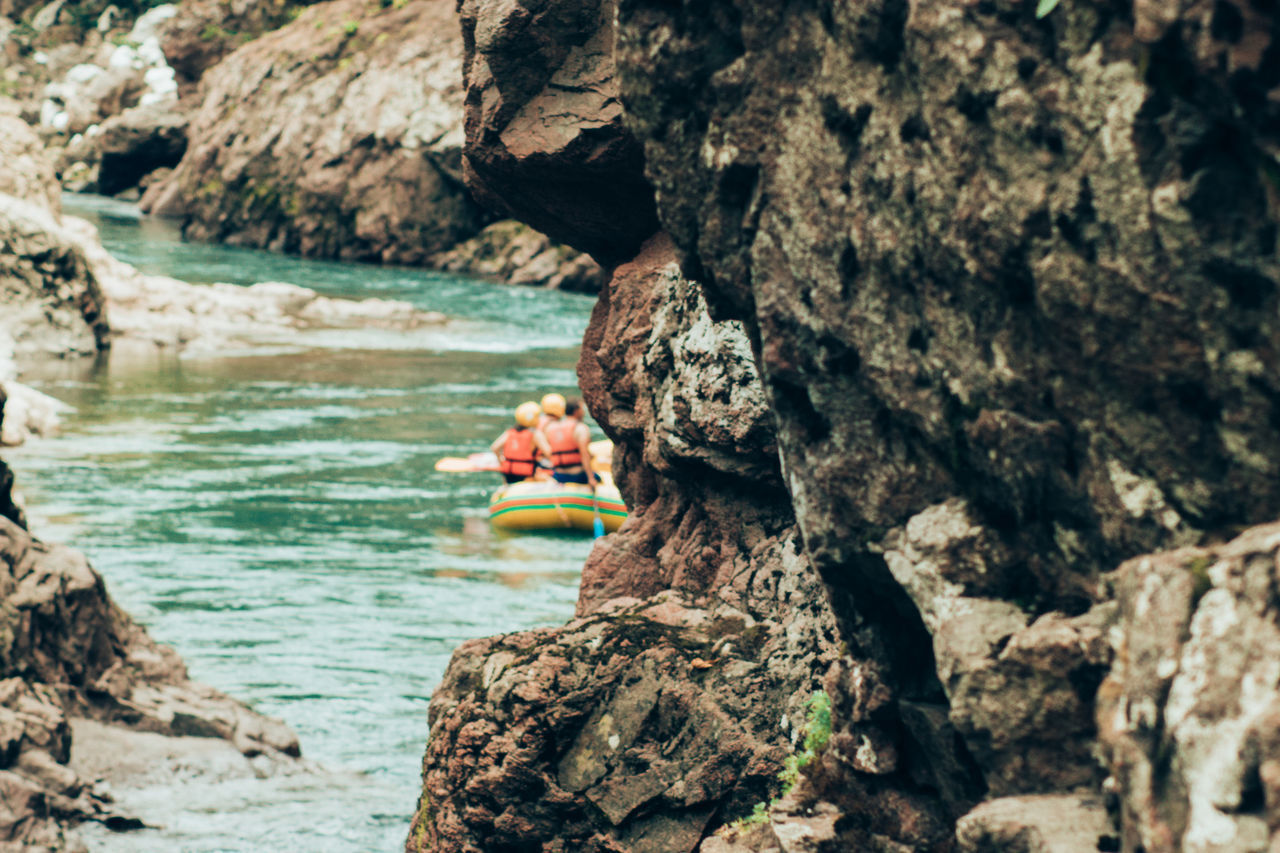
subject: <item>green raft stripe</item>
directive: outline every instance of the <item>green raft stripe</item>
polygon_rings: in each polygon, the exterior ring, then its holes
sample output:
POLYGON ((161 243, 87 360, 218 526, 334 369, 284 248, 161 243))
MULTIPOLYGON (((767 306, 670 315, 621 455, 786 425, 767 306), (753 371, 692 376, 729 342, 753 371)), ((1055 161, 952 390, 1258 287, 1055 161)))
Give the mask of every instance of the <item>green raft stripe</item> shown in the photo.
MULTIPOLYGON (((519 510, 539 510, 572 509, 593 512, 593 507, 591 503, 580 504, 568 502, 552 503, 533 503, 527 502, 513 503, 505 501, 490 507, 490 513, 491 517, 519 510)), ((602 515, 625 518, 627 514, 625 509, 617 510, 605 505, 601 505, 598 512, 602 515)))

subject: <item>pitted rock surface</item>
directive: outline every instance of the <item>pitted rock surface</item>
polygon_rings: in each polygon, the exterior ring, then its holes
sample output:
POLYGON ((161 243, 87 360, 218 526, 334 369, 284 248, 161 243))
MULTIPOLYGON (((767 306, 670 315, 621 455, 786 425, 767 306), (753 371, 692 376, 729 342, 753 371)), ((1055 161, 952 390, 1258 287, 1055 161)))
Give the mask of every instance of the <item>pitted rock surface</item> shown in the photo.
POLYGON ((791 750, 792 729, 814 684, 811 674, 831 659, 830 630, 783 609, 762 619, 723 602, 696 608, 677 593, 668 592, 647 600, 621 599, 565 626, 468 642, 457 651, 431 704, 432 739, 424 763, 424 792, 407 847, 409 851, 518 849, 546 851, 624 851, 674 853, 694 850, 718 812, 746 813, 754 803, 775 794, 777 765, 791 750))
POLYGON ((204 75, 200 89, 202 102, 192 117, 187 153, 170 178, 150 188, 143 205, 153 212, 183 217, 187 237, 325 257, 415 264, 477 233, 486 219, 462 186, 462 43, 450 0, 417 0, 386 6, 366 0, 335 0, 307 8, 296 20, 241 47, 204 75))
POLYGON ((619 72, 632 126, 643 141, 665 223, 718 308, 743 320, 759 347, 762 374, 778 423, 796 509, 814 556, 833 573, 845 572, 858 549, 853 532, 893 526, 952 495, 966 496, 1006 538, 1036 541, 1033 576, 1058 578, 1041 605, 1088 606, 1088 595, 1060 586, 1074 571, 1184 540, 1185 532, 1265 519, 1280 510, 1277 406, 1274 232, 1256 155, 1238 156, 1221 140, 1257 136, 1207 79, 1199 88, 1177 88, 1180 42, 1149 52, 1145 78, 1130 23, 1093 4, 1065 3, 1040 24, 1028 4, 880 3, 855 12, 823 3, 810 12, 787 12, 770 3, 720 2, 681 9, 634 0, 621 5, 619 72))
MULTIPOLYGON (((1270 45, 1273 13, 1226 4, 1135 4, 1137 21, 1104 4, 1064 3, 1039 22, 1030 3, 818 3, 804 9, 740 0, 680 5, 624 0, 619 9, 618 76, 630 126, 641 141, 663 222, 683 254, 685 272, 702 282, 714 317, 741 319, 755 348, 798 523, 814 566, 865 623, 892 624, 866 607, 868 590, 915 610, 921 621, 907 633, 932 647, 953 720, 992 793, 1059 790, 1091 782, 1089 706, 1108 657, 1100 645, 1098 575, 1125 558, 1280 514, 1280 362, 1275 211, 1265 179, 1275 130, 1259 42, 1270 45), (958 500, 965 506, 965 559, 903 558, 897 531, 958 500), (997 686, 1012 702, 999 710, 984 696, 997 686), (1045 733, 1066 731, 1058 758, 1045 733), (1243 34, 1227 26, 1233 13, 1250 23, 1243 34)), ((897 686, 911 664, 901 660, 889 680, 897 686)))
POLYGON ((660 235, 649 241, 636 259, 618 268, 596 303, 577 371, 589 411, 615 440, 614 475, 628 503, 630 518, 622 531, 597 543, 585 567, 578 612, 618 595, 646 596, 667 588, 683 589, 695 595, 721 586, 746 565, 768 566, 777 561, 777 542, 791 535, 793 522, 780 481, 771 425, 746 338, 739 323, 711 321, 697 285, 681 276, 669 240, 660 235), (682 470, 699 470, 699 476, 677 478, 682 470))

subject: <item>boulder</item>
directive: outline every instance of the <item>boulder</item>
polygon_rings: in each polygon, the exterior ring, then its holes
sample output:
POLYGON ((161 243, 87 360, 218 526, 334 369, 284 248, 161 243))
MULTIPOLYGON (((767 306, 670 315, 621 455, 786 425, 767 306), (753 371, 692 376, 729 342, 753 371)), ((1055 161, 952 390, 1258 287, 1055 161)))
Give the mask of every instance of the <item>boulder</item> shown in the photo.
POLYGON ((494 278, 513 285, 539 286, 569 291, 593 293, 600 291, 605 275, 597 264, 584 254, 553 242, 544 235, 515 220, 502 220, 488 226, 474 237, 429 260, 429 264, 434 268, 494 278))
POLYGON ((1097 718, 1105 760, 1119 798, 1122 850, 1144 849, 1152 853, 1267 850, 1280 830, 1280 631, 1276 591, 1280 568, 1280 523, 1254 527, 1221 546, 1183 549, 1136 558, 1123 564, 1113 576, 1119 610, 1112 634, 1117 661, 1099 691, 1097 718))
POLYGON ((151 212, 182 217, 188 238, 264 247, 306 255, 417 264, 478 232, 486 218, 461 185, 461 42, 449 0, 411 0, 371 10, 364 0, 335 0, 307 8, 296 20, 237 49, 202 78, 202 102, 192 116, 187 153, 168 180, 147 195, 151 212))
MULTIPOLYGON (((691 853, 719 812, 744 813, 776 791, 776 766, 791 749, 789 737, 813 684, 809 671, 831 655, 822 636, 786 611, 758 617, 721 602, 703 610, 676 593, 667 593, 646 601, 622 600, 565 626, 465 643, 454 655, 441 687, 433 693, 424 792, 407 850, 516 848, 533 851, 567 850, 691 853)), ((783 584, 803 583, 793 575, 783 584)))
POLYGON ((479 0, 464 0, 459 5, 465 46, 466 128, 465 163, 468 187, 487 205, 527 223, 558 241, 590 254, 602 265, 611 266, 634 257, 642 242, 659 230, 651 190, 644 176, 640 147, 626 126, 614 70, 616 0, 559 0, 549 3, 520 0, 496 5, 479 0))

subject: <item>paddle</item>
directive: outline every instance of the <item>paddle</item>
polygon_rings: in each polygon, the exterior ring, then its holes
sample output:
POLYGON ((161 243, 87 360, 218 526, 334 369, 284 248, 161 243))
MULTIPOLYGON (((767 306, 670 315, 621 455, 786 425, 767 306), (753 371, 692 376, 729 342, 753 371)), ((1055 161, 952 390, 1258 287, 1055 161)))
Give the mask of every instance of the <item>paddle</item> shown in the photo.
POLYGON ((599 510, 599 506, 597 490, 598 483, 592 484, 593 506, 593 534, 595 538, 600 538, 605 534, 604 525, 599 510))
POLYGON ((495 454, 488 452, 472 453, 466 457, 444 457, 437 461, 434 467, 436 471, 454 473, 465 473, 491 471, 500 471, 500 464, 495 454))

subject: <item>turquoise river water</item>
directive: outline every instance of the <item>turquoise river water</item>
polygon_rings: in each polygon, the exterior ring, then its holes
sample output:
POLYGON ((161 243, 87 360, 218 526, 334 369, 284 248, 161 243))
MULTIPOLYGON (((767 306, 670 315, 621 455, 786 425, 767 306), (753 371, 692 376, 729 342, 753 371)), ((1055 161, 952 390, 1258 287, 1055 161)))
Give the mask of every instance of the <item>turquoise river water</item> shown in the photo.
POLYGON ((312 336, 307 344, 197 360, 169 357, 45 366, 25 374, 28 382, 76 407, 60 436, 8 451, 38 537, 84 549, 122 607, 185 657, 192 675, 288 722, 299 734, 309 771, 205 781, 197 791, 117 792, 159 828, 119 835, 87 828, 91 849, 107 851, 393 851, 401 849, 418 792, 429 696, 456 645, 468 638, 562 622, 570 616, 590 539, 574 535, 501 535, 489 531, 483 508, 498 479, 492 474, 439 474, 434 460, 483 448, 508 422, 513 405, 551 390, 574 393, 574 365, 592 301, 589 297, 509 287, 431 272, 306 261, 255 251, 182 243, 168 225, 140 220, 131 208, 104 200, 70 198, 68 211, 95 221, 109 250, 143 270, 198 282, 287 280, 335 296, 398 298, 456 318, 444 328, 414 333, 334 333, 312 336))

